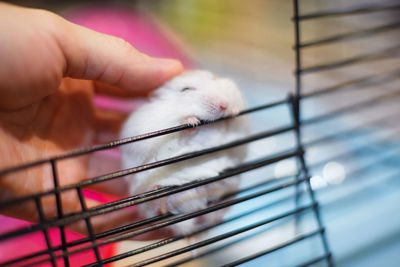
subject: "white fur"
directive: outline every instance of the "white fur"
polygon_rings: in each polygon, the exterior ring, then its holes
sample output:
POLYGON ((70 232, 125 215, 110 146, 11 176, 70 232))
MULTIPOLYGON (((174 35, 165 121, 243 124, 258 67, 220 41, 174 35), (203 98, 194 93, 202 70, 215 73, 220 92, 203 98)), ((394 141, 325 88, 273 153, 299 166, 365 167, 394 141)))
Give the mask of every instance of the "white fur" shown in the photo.
MULTIPOLYGON (((235 114, 246 107, 244 100, 239 89, 231 80, 218 77, 207 71, 198 70, 185 73, 169 81, 156 90, 148 103, 130 115, 123 127, 120 137, 125 138, 187 123, 195 124, 199 120, 207 120, 212 121, 227 115, 235 114), (219 107, 226 107, 225 111, 219 107), (186 87, 191 88, 182 91, 186 87)), ((243 116, 217 123, 137 142, 122 146, 122 161, 124 169, 135 167, 144 164, 223 144, 244 137, 248 134, 249 126, 247 119, 243 116)), ((184 161, 170 165, 138 173, 127 178, 130 184, 130 194, 137 194, 149 191, 158 187, 178 185, 215 176, 225 169, 237 165, 243 161, 247 152, 246 146, 240 146, 235 148, 184 161)), ((168 196, 163 200, 155 200, 138 205, 139 211, 146 217, 152 217, 159 214, 162 201, 166 202, 168 211, 177 214, 192 212, 206 207, 208 201, 217 199, 229 192, 236 191, 239 185, 239 175, 203 186, 168 196)), ((188 234, 205 225, 220 222, 226 210, 211 213, 176 224, 171 227, 177 234, 188 234)))

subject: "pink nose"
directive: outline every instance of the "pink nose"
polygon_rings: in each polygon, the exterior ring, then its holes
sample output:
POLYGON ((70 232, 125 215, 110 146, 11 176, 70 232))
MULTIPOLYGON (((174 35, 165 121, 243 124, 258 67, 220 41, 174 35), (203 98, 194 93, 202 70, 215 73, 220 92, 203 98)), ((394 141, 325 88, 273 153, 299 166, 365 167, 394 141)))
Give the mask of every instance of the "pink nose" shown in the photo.
POLYGON ((226 102, 222 102, 219 104, 219 108, 222 110, 226 110, 228 107, 228 103, 226 102))

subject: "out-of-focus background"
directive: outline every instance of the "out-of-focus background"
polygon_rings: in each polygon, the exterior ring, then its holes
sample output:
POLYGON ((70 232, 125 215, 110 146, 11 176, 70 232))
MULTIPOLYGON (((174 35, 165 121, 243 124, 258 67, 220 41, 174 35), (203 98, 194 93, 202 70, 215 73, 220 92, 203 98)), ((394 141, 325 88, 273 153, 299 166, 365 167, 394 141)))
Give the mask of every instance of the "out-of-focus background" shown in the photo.
MULTIPOLYGON (((321 206, 322 218, 327 230, 327 237, 337 266, 397 266, 400 261, 400 146, 400 103, 399 86, 400 60, 396 52, 400 47, 400 8, 340 17, 332 17, 301 22, 301 42, 305 43, 338 35, 378 28, 375 34, 366 34, 341 41, 302 49, 302 67, 307 67, 366 56, 366 60, 330 70, 302 75, 303 94, 307 94, 326 88, 332 88, 332 93, 306 98, 302 101, 301 110, 304 121, 344 108, 349 111, 319 122, 305 123, 303 130, 306 158, 311 170, 311 182, 321 206), (349 82, 374 76, 374 82, 364 82, 363 86, 352 86, 349 82), (344 84, 345 90, 333 91, 338 84, 344 84)), ((21 5, 49 9, 72 21, 93 29, 125 38, 140 50, 154 56, 179 58, 189 68, 204 68, 232 78, 239 84, 250 107, 282 99, 296 87, 293 72, 295 68, 293 12, 293 2, 288 0, 229 0, 148 0, 141 1, 12 1, 21 5)), ((213 245, 214 251, 186 265, 190 266, 218 266, 283 242, 294 235, 293 222, 268 226, 213 245)), ((213 230, 210 235, 228 231, 278 213, 293 206, 293 189, 288 189, 244 203, 232 208, 227 217, 267 205, 258 212, 213 230)), ((319 238, 315 237, 277 251, 243 265, 246 266, 293 266, 314 255, 320 255, 322 250, 319 238)), ((300 1, 300 14, 323 11, 352 9, 358 6, 397 2, 373 0, 306 0, 300 1)), ((250 115, 253 133, 290 124, 290 110, 285 106, 250 115)), ((255 142, 250 147, 249 159, 286 150, 294 146, 296 140, 291 132, 255 142)), ((243 188, 269 177, 281 178, 296 172, 296 162, 287 160, 243 175, 243 188)), ((142 246, 146 243, 128 241, 118 245, 112 253, 118 253, 142 246)), ((308 215, 301 219, 300 229, 311 229, 316 226, 313 217, 308 215)), ((144 258, 136 256, 117 263, 113 266, 123 266, 144 258)), ((156 251, 145 255, 155 255, 156 251)))

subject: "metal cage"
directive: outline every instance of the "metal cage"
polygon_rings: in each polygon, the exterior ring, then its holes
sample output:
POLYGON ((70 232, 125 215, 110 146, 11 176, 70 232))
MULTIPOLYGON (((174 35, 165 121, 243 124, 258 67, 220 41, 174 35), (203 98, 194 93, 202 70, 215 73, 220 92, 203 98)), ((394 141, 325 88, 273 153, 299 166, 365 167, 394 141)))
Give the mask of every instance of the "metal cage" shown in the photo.
MULTIPOLYGON (((380 3, 347 9, 336 9, 306 14, 301 14, 299 10, 300 1, 293 0, 293 18, 295 37, 294 47, 295 53, 295 93, 279 101, 250 108, 241 112, 236 116, 250 116, 254 113, 268 110, 278 106, 286 106, 290 111, 291 123, 283 127, 258 133, 220 146, 190 153, 140 166, 96 177, 74 184, 59 186, 57 163, 64 160, 131 143, 184 130, 193 127, 189 125, 182 125, 93 147, 78 150, 62 155, 25 164, 0 171, 0 177, 15 172, 23 171, 41 165, 51 165, 54 186, 52 190, 1 202, 0 208, 15 206, 25 202, 35 203, 40 222, 32 225, 0 234, 0 243, 25 235, 42 232, 48 248, 0 263, 0 266, 34 266, 44 263, 59 266, 59 259, 63 259, 64 266, 69 266, 69 256, 88 250, 93 250, 96 261, 84 266, 101 266, 163 246, 184 238, 180 236, 171 237, 127 252, 106 258, 102 258, 99 252, 99 247, 126 239, 185 220, 247 201, 268 194, 288 188, 294 188, 292 199, 296 202, 296 209, 282 210, 280 214, 213 236, 181 248, 137 262, 132 266, 143 266, 161 261, 168 258, 201 248, 207 249, 175 262, 170 266, 176 266, 205 255, 219 249, 210 245, 256 228, 282 220, 291 220, 297 224, 304 213, 311 213, 316 224, 315 229, 305 232, 299 232, 290 239, 279 244, 225 264, 224 266, 236 266, 316 236, 320 238, 323 253, 312 258, 305 262, 299 262, 300 267, 324 262, 329 266, 333 266, 333 259, 319 210, 319 206, 310 182, 311 175, 305 157, 306 148, 331 138, 346 136, 346 132, 340 132, 304 143, 302 137, 303 126, 313 124, 358 110, 393 97, 393 93, 306 119, 302 119, 302 100, 345 90, 359 89, 367 85, 378 85, 398 78, 399 71, 383 75, 370 75, 306 93, 302 89, 302 80, 304 75, 394 56, 398 53, 398 45, 379 51, 324 64, 308 66, 302 63, 302 50, 322 45, 331 44, 351 39, 364 38, 395 29, 400 26, 397 22, 365 30, 352 32, 302 43, 302 21, 312 20, 399 9, 400 5, 396 3, 380 3), (271 156, 263 157, 249 161, 221 173, 217 176, 179 186, 160 188, 141 194, 103 204, 94 208, 86 208, 82 191, 87 186, 120 178, 126 175, 140 172, 193 158, 289 132, 295 134, 296 144, 290 150, 271 156), (265 166, 293 157, 298 164, 298 174, 277 180, 271 177, 253 186, 241 188, 239 192, 223 197, 218 203, 211 203, 206 209, 186 214, 167 214, 140 221, 104 232, 94 233, 91 221, 92 217, 159 198, 224 179, 265 166), (61 193, 73 191, 79 196, 82 211, 70 214, 64 214, 61 198, 61 193), (85 220, 88 236, 74 241, 67 241, 65 235, 65 226, 81 220, 85 220), (55 196, 58 216, 54 218, 44 218, 41 199, 47 196, 55 196), (47 231, 52 228, 58 228, 61 242, 57 245, 52 244, 47 231), (299 199, 306 196, 310 199, 309 204, 301 204, 299 199), (241 196, 232 198, 236 193, 241 196), (263 188, 255 192, 251 190, 263 188)), ((257 211, 249 210, 241 214, 224 220, 221 225, 257 211)), ((211 229, 218 225, 210 225, 192 235, 211 229)), ((215 122, 202 122, 199 126, 215 122)), ((228 120, 233 117, 227 117, 219 120, 228 120)))

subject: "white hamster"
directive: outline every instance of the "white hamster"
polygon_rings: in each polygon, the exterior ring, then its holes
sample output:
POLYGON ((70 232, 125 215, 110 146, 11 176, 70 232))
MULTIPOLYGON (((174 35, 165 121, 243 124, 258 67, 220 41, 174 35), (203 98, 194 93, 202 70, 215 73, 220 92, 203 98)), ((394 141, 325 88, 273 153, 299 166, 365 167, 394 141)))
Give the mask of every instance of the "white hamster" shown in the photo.
MULTIPOLYGON (((212 121, 225 116, 236 114, 240 111, 245 109, 246 105, 240 90, 232 80, 215 76, 212 72, 201 70, 195 70, 183 74, 174 78, 155 90, 149 102, 130 115, 122 128, 121 139, 184 124, 197 125, 201 120, 212 121)), ((126 169, 195 151, 216 146, 245 137, 249 131, 249 124, 246 116, 240 116, 235 118, 171 134, 132 143, 121 147, 123 168, 126 169)), ((162 187, 167 186, 179 185, 216 176, 223 170, 237 165, 243 161, 247 153, 246 144, 235 148, 214 153, 169 165, 137 173, 125 178, 129 181, 131 194, 138 194, 162 187)), ((138 210, 144 217, 149 218, 168 212, 175 214, 180 214, 192 212, 206 208, 210 201, 217 200, 227 193, 237 191, 239 184, 239 176, 235 176, 202 186, 138 205, 138 210)), ((204 226, 220 222, 227 209, 223 209, 178 223, 169 227, 177 234, 187 235, 204 226)))

